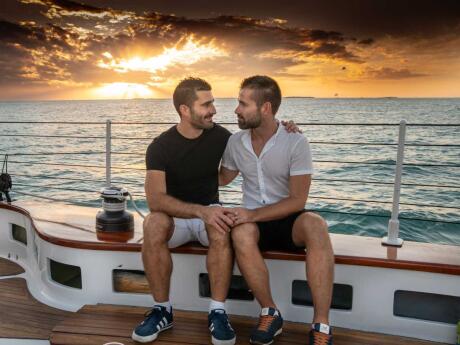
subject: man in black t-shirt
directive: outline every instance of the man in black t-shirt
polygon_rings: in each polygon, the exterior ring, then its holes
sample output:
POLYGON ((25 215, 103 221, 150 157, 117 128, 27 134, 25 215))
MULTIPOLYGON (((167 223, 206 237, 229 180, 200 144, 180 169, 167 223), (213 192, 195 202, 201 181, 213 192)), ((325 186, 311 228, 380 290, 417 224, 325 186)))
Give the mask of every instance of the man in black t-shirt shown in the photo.
POLYGON ((180 122, 154 139, 147 149, 146 158, 147 172, 145 182, 145 190, 150 213, 144 220, 144 241, 142 249, 142 257, 147 278, 156 304, 143 321, 133 332, 132 337, 137 342, 149 342, 155 340, 160 332, 171 327, 173 321, 171 304, 169 300, 169 290, 172 267, 172 261, 169 249, 194 240, 209 247, 207 261, 211 290, 211 298, 208 320, 213 345, 233 345, 235 341, 235 334, 229 323, 225 309, 225 302, 231 278, 233 259, 229 232, 233 223, 229 210, 219 205, 218 186, 218 169, 221 158, 231 133, 224 128, 214 123, 212 119, 216 112, 210 86, 206 81, 196 78, 187 78, 179 83, 174 92, 173 99, 175 107, 180 117, 180 122))

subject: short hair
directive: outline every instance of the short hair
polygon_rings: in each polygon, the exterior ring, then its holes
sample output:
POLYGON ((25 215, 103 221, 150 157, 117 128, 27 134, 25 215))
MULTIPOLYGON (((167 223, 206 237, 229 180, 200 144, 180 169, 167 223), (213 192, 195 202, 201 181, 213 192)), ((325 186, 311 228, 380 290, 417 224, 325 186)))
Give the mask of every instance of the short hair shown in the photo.
POLYGON ((211 91, 211 87, 209 83, 202 79, 193 77, 189 77, 180 81, 180 82, 176 87, 173 94, 173 100, 174 106, 177 112, 181 115, 179 109, 180 105, 184 104, 191 108, 194 102, 198 99, 196 91, 211 91))
POLYGON ((240 86, 240 89, 246 88, 254 90, 254 94, 256 103, 259 108, 266 102, 270 102, 271 104, 273 114, 276 114, 280 106, 282 97, 280 88, 277 82, 273 79, 267 76, 256 75, 247 78, 243 80, 240 86))

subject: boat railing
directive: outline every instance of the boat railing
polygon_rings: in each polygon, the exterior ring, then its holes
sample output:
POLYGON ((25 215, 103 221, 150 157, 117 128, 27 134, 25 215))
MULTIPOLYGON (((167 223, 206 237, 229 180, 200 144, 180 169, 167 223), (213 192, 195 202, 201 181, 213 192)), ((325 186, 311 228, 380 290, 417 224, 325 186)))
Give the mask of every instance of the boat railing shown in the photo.
MULTIPOLYGON (((460 168, 460 164, 438 164, 410 162, 404 161, 405 147, 441 147, 460 148, 460 144, 447 144, 406 142, 406 133, 407 127, 449 127, 460 128, 460 124, 443 123, 407 123, 403 120, 399 123, 321 123, 317 122, 303 123, 297 123, 299 127, 308 126, 346 126, 391 127, 399 129, 397 142, 336 141, 309 141, 314 145, 343 145, 392 146, 397 148, 397 152, 394 162, 381 162, 346 160, 327 160, 319 159, 312 161, 318 163, 329 163, 367 165, 389 165, 395 167, 394 182, 371 180, 323 178, 313 177, 317 181, 372 185, 393 185, 392 201, 343 198, 328 196, 309 196, 310 199, 333 201, 345 201, 384 204, 391 204, 391 216, 388 223, 388 233, 382 240, 382 244, 392 246, 401 246, 403 242, 399 237, 399 219, 422 221, 427 221, 460 225, 460 222, 455 221, 413 217, 401 217, 399 210, 400 205, 409 206, 460 210, 460 207, 442 204, 400 202, 401 188, 405 186, 416 187, 425 187, 441 189, 460 189, 460 184, 424 183, 403 183, 402 178, 403 166, 460 168)), ((133 170, 142 171, 146 169, 126 165, 118 166, 112 164, 112 156, 117 155, 144 156, 140 153, 113 151, 111 143, 115 140, 151 140, 151 137, 113 136, 112 126, 155 125, 171 125, 176 124, 171 122, 121 122, 108 120, 104 122, 40 121, 0 121, 0 124, 31 124, 44 125, 44 124, 77 126, 105 126, 105 135, 64 135, 16 133, 0 133, 1 137, 61 138, 66 139, 86 139, 105 140, 105 149, 100 151, 64 152, 0 152, 10 156, 9 163, 18 164, 57 166, 83 168, 105 169, 105 180, 92 179, 92 183, 99 183, 108 186, 112 184, 134 185, 138 187, 139 183, 126 181, 112 180, 112 170, 133 170), (14 157, 25 157, 49 155, 105 155, 105 165, 41 162, 22 160, 15 160, 14 157)), ((14 175, 30 178, 34 178, 81 182, 86 182, 87 179, 69 177, 20 174, 15 172, 14 175)), ((41 187, 57 190, 94 193, 94 190, 78 188, 61 187, 53 185, 46 185, 41 187)), ((335 210, 326 210, 322 209, 321 212, 340 213, 355 215, 363 215, 389 218, 388 216, 380 214, 346 212, 335 210)), ((28 187, 36 187, 33 185, 15 182, 15 186, 28 187)), ((22 191, 12 190, 16 193, 26 195, 34 195, 22 191)), ((219 122, 223 125, 236 125, 235 123, 219 122)), ((227 193, 241 193, 237 191, 223 190, 227 193)), ((136 196, 144 197, 144 195, 132 193, 136 196)), ((47 199, 56 200, 45 196, 39 196, 47 199)))

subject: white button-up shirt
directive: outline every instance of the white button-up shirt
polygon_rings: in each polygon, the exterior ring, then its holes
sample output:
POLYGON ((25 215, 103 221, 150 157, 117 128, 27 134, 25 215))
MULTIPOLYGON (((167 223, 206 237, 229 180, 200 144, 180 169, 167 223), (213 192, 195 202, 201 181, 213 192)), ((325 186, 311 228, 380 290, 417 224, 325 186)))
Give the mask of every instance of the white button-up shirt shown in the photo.
POLYGON ((250 130, 243 130, 234 134, 230 137, 223 156, 221 165, 230 170, 241 172, 243 179, 243 206, 252 209, 275 203, 289 196, 289 176, 313 174, 313 168, 312 157, 309 143, 306 137, 299 133, 288 133, 283 126, 279 125, 277 132, 268 140, 259 156, 255 154, 252 144, 250 130))

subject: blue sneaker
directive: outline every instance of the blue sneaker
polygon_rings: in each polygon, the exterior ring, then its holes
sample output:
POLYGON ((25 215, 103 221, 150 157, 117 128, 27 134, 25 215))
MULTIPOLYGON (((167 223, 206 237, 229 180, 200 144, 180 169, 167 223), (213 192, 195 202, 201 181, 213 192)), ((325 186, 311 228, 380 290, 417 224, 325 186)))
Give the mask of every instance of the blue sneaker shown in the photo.
POLYGON ((172 327, 173 325, 173 316, 172 311, 168 312, 166 307, 160 306, 155 306, 145 314, 146 318, 135 328, 132 334, 132 340, 143 343, 151 342, 157 338, 159 333, 172 327))
POLYGON ((318 323, 316 323, 312 325, 312 329, 309 334, 309 340, 311 345, 333 345, 332 333, 329 325, 318 323))
POLYGON ((211 339, 213 345, 234 345, 236 340, 235 333, 230 324, 225 310, 221 309, 213 309, 208 315, 208 326, 211 333, 211 339))
POLYGON ((250 338, 250 343, 254 344, 265 345, 271 344, 276 336, 282 333, 282 328, 283 320, 279 311, 273 308, 263 308, 261 314, 259 318, 259 322, 257 328, 252 331, 250 338))

